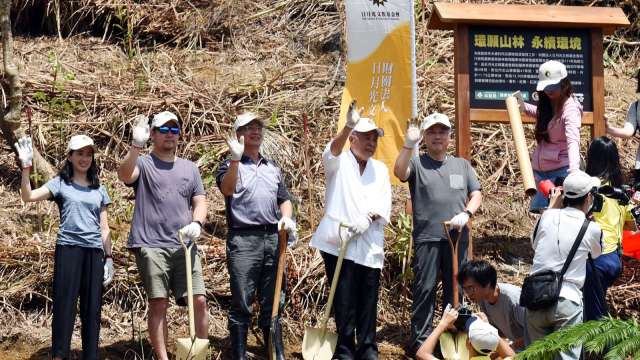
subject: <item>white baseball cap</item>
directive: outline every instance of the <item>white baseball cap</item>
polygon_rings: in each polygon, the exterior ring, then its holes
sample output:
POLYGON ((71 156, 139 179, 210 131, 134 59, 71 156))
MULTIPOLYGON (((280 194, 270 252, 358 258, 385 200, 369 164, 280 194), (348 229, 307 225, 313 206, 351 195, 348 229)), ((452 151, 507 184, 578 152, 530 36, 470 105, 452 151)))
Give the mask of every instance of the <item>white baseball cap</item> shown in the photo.
POLYGON ((383 129, 378 127, 372 119, 364 117, 363 117, 361 118, 360 118, 353 130, 356 132, 366 133, 371 131, 376 130, 377 132, 380 137, 384 136, 384 131, 383 129))
POLYGON ((539 80, 537 84, 536 91, 542 91, 546 88, 551 85, 555 85, 559 84, 561 80, 567 77, 568 75, 566 68, 564 64, 558 61, 551 60, 542 64, 539 68, 539 80))
POLYGON ((569 174, 564 180, 563 185, 564 196, 568 198, 578 198, 584 196, 591 191, 593 187, 600 187, 600 180, 596 177, 589 176, 589 175, 582 171, 574 171, 569 174))
POLYGON ((169 111, 164 111, 154 115, 152 121, 151 126, 152 128, 156 127, 160 127, 172 120, 179 124, 179 120, 175 114, 169 111))
POLYGON ((241 127, 245 125, 246 125, 252 121, 257 119, 259 121, 264 125, 264 123, 258 116, 258 115, 252 112, 246 112, 242 114, 237 116, 235 121, 234 124, 234 130, 236 131, 241 127))
POLYGON ((436 124, 441 124, 449 128, 449 130, 452 126, 447 115, 438 112, 434 112, 426 117, 423 121, 422 123, 421 130, 426 130, 436 124))
POLYGON ((468 327, 468 338, 473 348, 479 353, 483 355, 488 355, 497 349, 500 339, 500 337, 497 329, 485 321, 476 318, 468 327))
POLYGON ((87 146, 95 147, 94 141, 88 136, 83 134, 79 134, 81 135, 75 135, 70 138, 67 148, 67 152, 74 151, 83 148, 87 146))

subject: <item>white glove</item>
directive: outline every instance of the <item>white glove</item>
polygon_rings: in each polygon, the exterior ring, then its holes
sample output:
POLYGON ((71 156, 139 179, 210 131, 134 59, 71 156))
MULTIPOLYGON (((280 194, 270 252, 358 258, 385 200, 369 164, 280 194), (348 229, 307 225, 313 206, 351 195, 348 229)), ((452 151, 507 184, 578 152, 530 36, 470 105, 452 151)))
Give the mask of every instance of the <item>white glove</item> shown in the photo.
POLYGON ((461 230, 466 225, 469 220, 469 214, 463 211, 453 217, 450 221, 452 227, 458 228, 458 230, 461 230))
POLYGON ((421 140, 421 131, 419 127, 412 121, 410 121, 409 124, 405 137, 405 142, 404 146, 407 148, 413 149, 414 148, 418 145, 421 140))
POLYGON ((350 128, 353 129, 357 124, 360 119, 361 115, 362 112, 364 108, 359 109, 361 110, 356 109, 356 100, 353 100, 350 105, 346 116, 346 121, 345 126, 350 128))
POLYGON ((32 166, 33 156, 33 152, 32 141, 30 137, 22 137, 14 145, 18 153, 18 156, 21 162, 23 168, 27 168, 32 166))
POLYGON ((244 136, 241 136, 238 140, 237 135, 232 135, 225 138, 230 151, 232 160, 237 161, 241 160, 242 156, 244 152, 244 136))
POLYGON ((195 222, 191 222, 191 223, 183 227, 179 230, 183 237, 187 238, 192 241, 194 241, 199 238, 199 237, 201 233, 201 227, 199 223, 195 222))
POLYGON ((518 103, 520 112, 525 112, 525 105, 523 97, 520 91, 518 90, 512 94, 516 99, 518 103))
POLYGON ((109 285, 112 281, 114 276, 114 269, 113 262, 112 258, 106 258, 104 265, 103 286, 105 287, 109 285))
POLYGON ((286 216, 283 216, 278 222, 278 230, 283 230, 287 231, 289 235, 288 240, 288 246, 291 246, 296 242, 297 238, 297 230, 295 221, 294 221, 290 218, 286 216))
POLYGON ((132 131, 132 141, 133 145, 139 148, 144 148, 150 136, 150 129, 148 119, 145 115, 138 115, 133 119, 136 123, 132 131))
POLYGON ((353 223, 349 225, 349 230, 355 235, 360 235, 364 233, 369 227, 371 224, 371 220, 369 216, 367 215, 363 215, 359 217, 353 222, 353 223))

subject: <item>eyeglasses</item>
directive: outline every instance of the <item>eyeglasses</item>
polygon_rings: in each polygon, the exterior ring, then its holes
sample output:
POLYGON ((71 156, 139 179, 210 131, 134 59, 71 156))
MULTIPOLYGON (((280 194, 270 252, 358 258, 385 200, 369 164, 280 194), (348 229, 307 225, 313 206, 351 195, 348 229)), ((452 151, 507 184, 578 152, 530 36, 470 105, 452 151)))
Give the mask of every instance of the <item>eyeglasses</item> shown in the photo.
POLYGON ((179 134, 180 133, 180 129, 178 127, 174 127, 162 126, 158 128, 158 131, 162 134, 166 134, 170 132, 175 135, 179 134))

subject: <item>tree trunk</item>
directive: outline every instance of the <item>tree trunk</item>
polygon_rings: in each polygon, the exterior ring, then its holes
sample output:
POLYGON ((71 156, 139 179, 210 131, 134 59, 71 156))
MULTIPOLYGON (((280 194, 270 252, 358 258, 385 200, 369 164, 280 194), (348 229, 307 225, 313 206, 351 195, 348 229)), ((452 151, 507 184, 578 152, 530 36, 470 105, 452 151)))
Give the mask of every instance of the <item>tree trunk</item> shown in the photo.
MULTIPOLYGON (((13 59, 13 43, 10 14, 11 8, 11 0, 0 0, 0 29, 2 36, 3 58, 3 65, 5 77, 8 81, 7 98, 7 107, 2 109, 0 120, 0 128, 4 139, 11 148, 17 153, 14 144, 17 139, 26 135, 24 130, 20 125, 22 98, 22 84, 20 83, 19 70, 13 59)), ((34 157, 33 161, 34 167, 37 171, 45 180, 55 176, 55 172, 53 166, 44 159, 38 151, 34 147, 34 157)))

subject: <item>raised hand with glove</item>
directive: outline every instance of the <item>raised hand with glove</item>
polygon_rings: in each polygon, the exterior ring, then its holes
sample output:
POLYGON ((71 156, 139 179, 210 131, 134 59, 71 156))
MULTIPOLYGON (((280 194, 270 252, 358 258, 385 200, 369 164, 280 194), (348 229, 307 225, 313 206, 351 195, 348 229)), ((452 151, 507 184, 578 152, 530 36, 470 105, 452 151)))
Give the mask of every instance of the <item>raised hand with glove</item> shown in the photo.
POLYGON ((195 221, 194 221, 189 224, 183 227, 179 230, 182 236, 185 238, 189 239, 190 241, 194 241, 198 239, 201 233, 201 226, 199 222, 195 221))
POLYGON ((21 137, 14 145, 18 153, 18 156, 22 166, 22 168, 28 168, 32 166, 33 160, 33 150, 32 141, 30 137, 21 137))
POLYGON ((278 230, 284 230, 288 232, 288 246, 292 246, 297 240, 297 228, 296 224, 294 220, 287 216, 282 216, 278 223, 278 230))
POLYGON ((409 122, 405 138, 404 148, 412 150, 419 144, 422 138, 421 130, 418 125, 414 119, 409 121, 409 122))
POLYGON ((467 224, 469 220, 470 216, 468 212, 467 211, 463 211, 453 217, 450 221, 451 226, 457 229, 458 230, 462 230, 467 224))
POLYGON ((345 126, 352 129, 356 126, 361 117, 361 114, 364 109, 364 108, 357 109, 356 107, 357 103, 356 100, 353 100, 350 105, 346 116, 346 121, 345 126))
POLYGON ((103 283, 102 283, 104 287, 108 286, 112 281, 114 277, 114 272, 115 274, 114 268, 113 261, 111 257, 108 257, 105 259, 104 268, 103 283))
POLYGON ((142 149, 145 147, 148 140, 150 136, 150 129, 148 117, 144 115, 137 115, 134 119, 136 124, 132 131, 132 145, 138 149, 142 149))
POLYGON ((238 140, 237 135, 234 134, 227 136, 226 140, 231 156, 231 161, 240 161, 244 152, 244 136, 240 136, 238 140))

